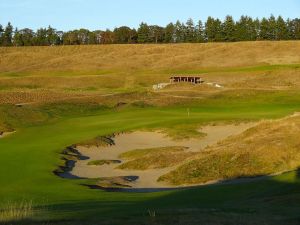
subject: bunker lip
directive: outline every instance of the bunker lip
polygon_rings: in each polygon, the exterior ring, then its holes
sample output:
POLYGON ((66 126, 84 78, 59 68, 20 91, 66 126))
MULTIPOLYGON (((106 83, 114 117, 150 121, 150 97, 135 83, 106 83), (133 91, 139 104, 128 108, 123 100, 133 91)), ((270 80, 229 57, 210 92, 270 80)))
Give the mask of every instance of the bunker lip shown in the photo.
POLYGON ((12 131, 0 131, 0 138, 3 138, 10 135, 14 134, 16 131, 14 130, 12 131))
MULTIPOLYGON (((184 151, 193 152, 200 152, 208 146, 216 143, 230 136, 239 134, 248 129, 256 125, 256 123, 241 123, 237 125, 230 124, 220 125, 207 125, 198 130, 208 135, 198 139, 194 139, 174 140, 161 132, 137 131, 113 135, 114 145, 99 146, 97 147, 75 145, 68 148, 64 151, 62 159, 65 160, 65 164, 53 172, 57 175, 64 178, 93 180, 107 178, 113 179, 123 177, 134 176, 138 178, 126 183, 124 187, 122 181, 120 186, 114 184, 113 187, 103 183, 93 184, 87 183, 82 184, 94 189, 104 189, 110 191, 124 191, 151 192, 199 186, 199 184, 193 185, 186 185, 174 186, 156 181, 159 177, 173 170, 182 164, 185 160, 177 165, 171 167, 167 167, 159 169, 135 170, 130 170, 116 169, 116 164, 106 164, 99 166, 89 166, 87 162, 98 160, 119 160, 125 163, 129 160, 119 158, 120 154, 137 149, 146 149, 166 147, 177 146, 183 146, 188 148, 184 151)), ((220 181, 213 181, 205 184, 216 183, 220 181)))

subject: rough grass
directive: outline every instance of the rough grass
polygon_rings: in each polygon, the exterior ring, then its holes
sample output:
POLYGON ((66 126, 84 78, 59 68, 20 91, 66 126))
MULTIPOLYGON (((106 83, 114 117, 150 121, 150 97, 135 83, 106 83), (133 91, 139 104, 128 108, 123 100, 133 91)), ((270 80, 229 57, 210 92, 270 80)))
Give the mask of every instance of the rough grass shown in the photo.
POLYGON ((195 159, 190 161, 171 172, 159 178, 159 180, 175 184, 189 184, 204 183, 217 180, 223 180, 244 177, 251 177, 261 175, 268 175, 296 169, 300 166, 300 153, 299 149, 300 141, 298 135, 300 131, 300 116, 273 121, 269 121, 263 122, 257 126, 248 130, 241 134, 224 140, 213 146, 207 148, 204 153, 198 154, 195 159))
POLYGON ((16 203, 10 202, 6 203, 2 209, 0 209, 0 222, 8 224, 13 222, 22 221, 30 219, 34 216, 35 213, 34 212, 32 201, 23 201, 21 202, 16 203))
POLYGON ((14 76, 20 74, 44 74, 48 72, 52 75, 56 74, 81 74, 100 75, 109 74, 117 72, 148 71, 167 70, 178 70, 187 69, 196 71, 201 69, 210 71, 207 68, 249 67, 247 70, 253 70, 252 66, 266 67, 269 65, 299 63, 300 59, 299 54, 300 42, 296 41, 280 42, 254 42, 232 43, 221 43, 162 45, 120 45, 98 46, 67 46, 45 47, 5 48, 0 48, 0 72, 14 76))
POLYGON ((122 162, 118 160, 93 160, 95 161, 91 161, 87 163, 87 165, 98 166, 107 165, 114 164, 118 164, 122 162))
POLYGON ((300 59, 298 54, 300 46, 298 40, 288 42, 258 42, 199 44, 155 45, 144 45, 78 46, 36 47, 12 48, 0 48, 0 103, 5 104, 28 103, 47 103, 64 101, 101 102, 112 101, 112 99, 107 100, 100 96, 115 93, 128 93, 135 92, 135 98, 115 96, 123 101, 131 103, 136 102, 143 102, 147 105, 176 104, 183 101, 188 101, 188 99, 174 99, 174 95, 178 96, 206 98, 223 91, 209 86, 193 87, 186 85, 178 85, 168 88, 155 97, 147 95, 153 84, 168 82, 171 74, 201 74, 205 81, 219 83, 227 89, 260 89, 267 90, 290 89, 300 89, 299 70, 300 59))
POLYGON ((192 156, 196 154, 192 152, 186 152, 187 148, 183 147, 174 146, 172 147, 166 147, 147 149, 141 149, 135 150, 121 154, 120 158, 126 159, 131 161, 126 162, 116 168, 120 169, 144 170, 151 169, 157 169, 169 167, 174 166, 192 156))
POLYGON ((113 138, 112 140, 111 136, 99 136, 95 137, 95 138, 80 142, 75 145, 80 146, 90 147, 93 146, 99 147, 102 146, 113 145, 114 143, 113 138))

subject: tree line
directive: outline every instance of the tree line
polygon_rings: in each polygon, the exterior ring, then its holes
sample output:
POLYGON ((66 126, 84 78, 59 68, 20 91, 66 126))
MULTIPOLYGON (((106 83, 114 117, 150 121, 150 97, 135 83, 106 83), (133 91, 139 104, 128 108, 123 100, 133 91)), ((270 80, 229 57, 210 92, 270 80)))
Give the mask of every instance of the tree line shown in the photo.
POLYGON ((146 23, 141 23, 138 29, 130 28, 126 26, 119 27, 112 30, 108 29, 104 31, 99 30, 93 31, 86 29, 73 30, 65 32, 56 30, 50 26, 47 28, 41 28, 34 31, 28 28, 20 29, 14 28, 10 22, 4 27, 0 24, 0 46, 39 46, 62 45, 77 45, 100 44, 123 44, 146 43, 193 43, 216 42, 256 41, 259 40, 300 40, 300 19, 297 18, 284 20, 281 16, 275 18, 272 14, 269 18, 255 19, 248 16, 243 16, 236 22, 233 17, 228 15, 223 21, 209 16, 204 24, 201 20, 196 23, 191 19, 183 23, 179 21, 175 23, 171 23, 164 27, 156 25, 149 25, 146 23))

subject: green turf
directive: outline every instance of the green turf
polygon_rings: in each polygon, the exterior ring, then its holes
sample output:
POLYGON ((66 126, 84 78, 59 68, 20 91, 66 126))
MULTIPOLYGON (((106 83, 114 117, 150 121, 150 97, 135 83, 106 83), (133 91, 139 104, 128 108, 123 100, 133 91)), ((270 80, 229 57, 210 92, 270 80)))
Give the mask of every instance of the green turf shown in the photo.
POLYGON ((1 111, 4 118, 17 129, 17 133, 0 140, 0 206, 4 208, 5 202, 31 200, 37 205, 43 205, 44 210, 38 213, 36 219, 55 220, 74 220, 81 224, 80 219, 89 219, 86 221, 111 221, 113 225, 115 220, 127 224, 140 224, 139 221, 153 222, 148 210, 156 211, 155 222, 171 221, 176 218, 185 221, 193 220, 204 221, 215 218, 223 221, 230 220, 229 214, 238 221, 242 218, 246 221, 248 217, 257 222, 268 220, 291 222, 299 221, 299 207, 300 194, 298 174, 294 172, 279 176, 274 179, 269 179, 246 184, 231 184, 197 188, 190 190, 182 190, 152 193, 115 193, 89 189, 80 185, 85 182, 81 180, 65 180, 56 176, 52 172, 61 162, 59 153, 67 146, 99 136, 117 132, 145 128, 157 128, 174 127, 185 124, 198 124, 219 121, 240 121, 282 117, 300 109, 300 94, 292 92, 265 93, 255 94, 236 96, 236 93, 229 93, 225 96, 219 96, 190 104, 190 114, 188 118, 185 104, 181 105, 165 107, 128 107, 121 110, 109 109, 101 106, 61 105, 44 106, 40 108, 29 106, 19 109, 13 106, 2 106, 1 111), (27 120, 23 122, 26 114, 27 120))

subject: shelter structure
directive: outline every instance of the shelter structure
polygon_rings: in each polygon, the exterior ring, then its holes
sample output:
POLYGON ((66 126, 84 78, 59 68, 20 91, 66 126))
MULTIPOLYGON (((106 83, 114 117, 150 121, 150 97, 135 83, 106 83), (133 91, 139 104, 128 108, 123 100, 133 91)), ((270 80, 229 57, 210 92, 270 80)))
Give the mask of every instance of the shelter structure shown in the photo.
POLYGON ((175 76, 171 76, 170 79, 170 83, 183 83, 200 84, 204 82, 204 80, 199 76, 189 76, 185 75, 181 76, 182 75, 177 75, 175 76))

